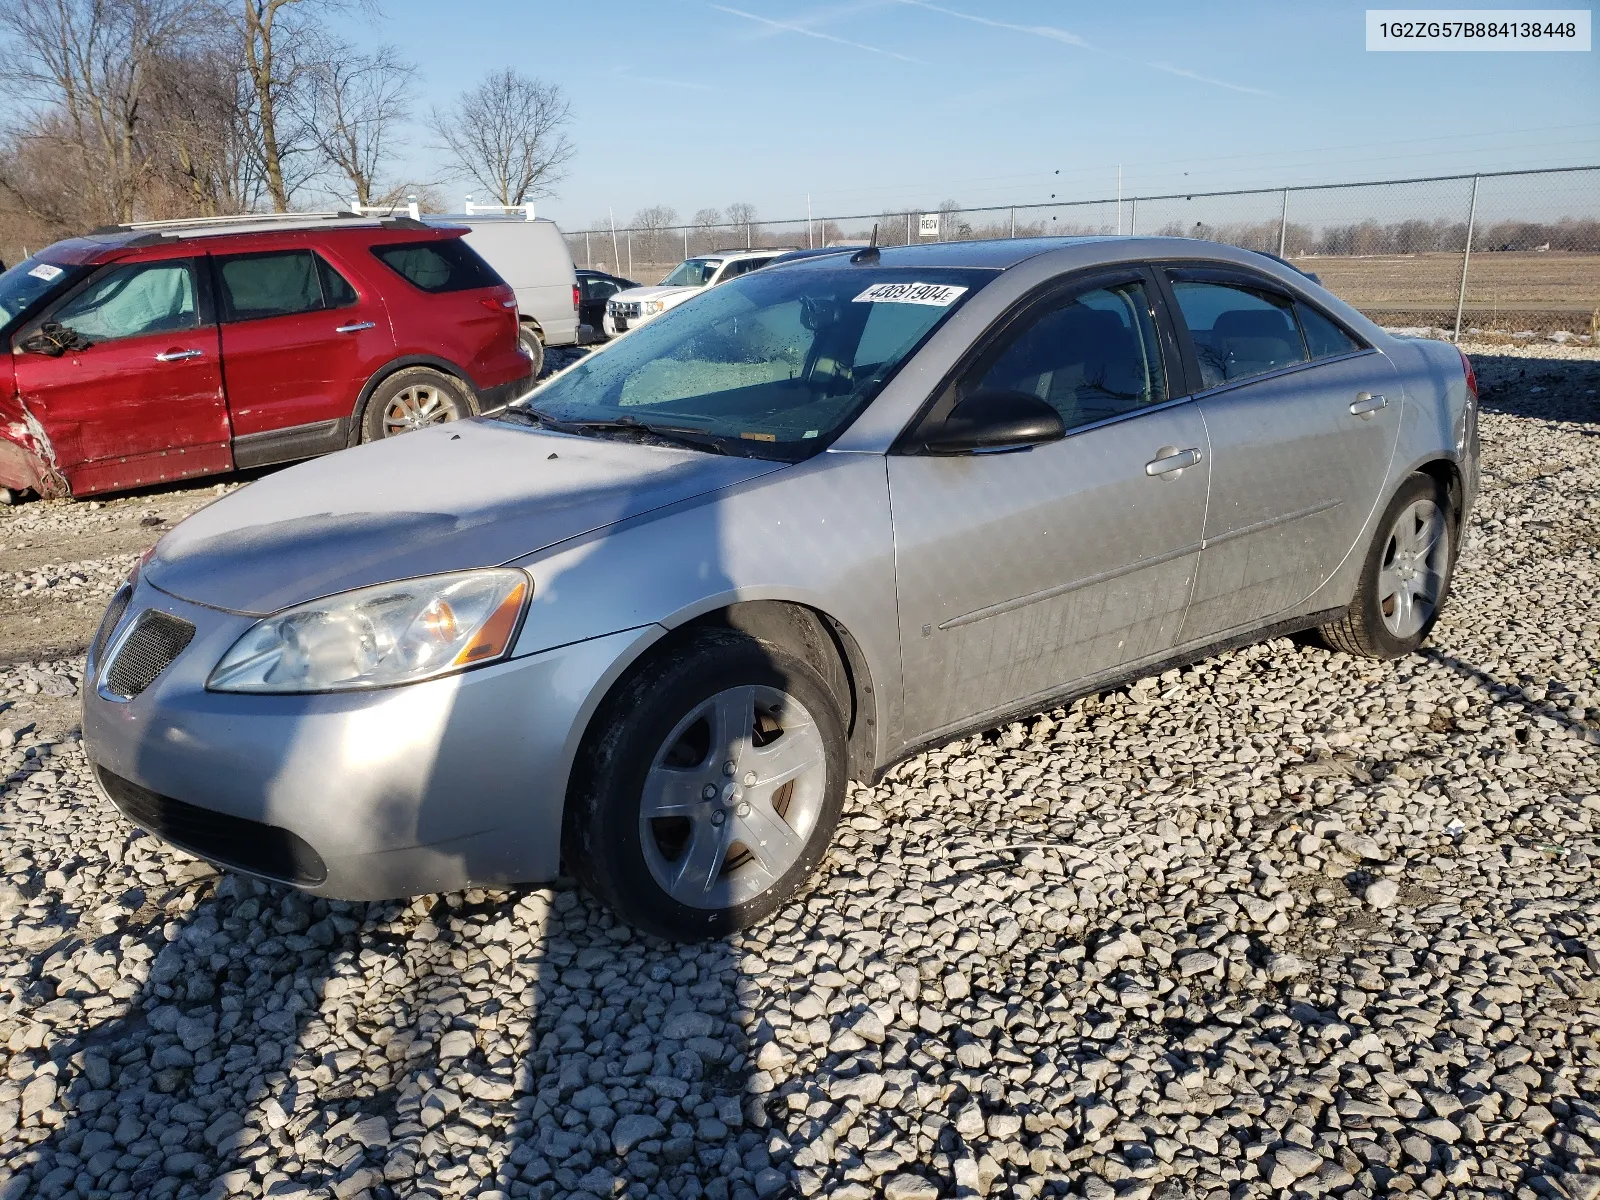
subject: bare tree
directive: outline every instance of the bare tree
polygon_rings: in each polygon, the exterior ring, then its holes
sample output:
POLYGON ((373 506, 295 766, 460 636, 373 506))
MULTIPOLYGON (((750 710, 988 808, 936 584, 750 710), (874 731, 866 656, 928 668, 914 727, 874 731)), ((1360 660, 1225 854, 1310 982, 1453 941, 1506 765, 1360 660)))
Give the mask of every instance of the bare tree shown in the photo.
POLYGON ((434 110, 430 122, 444 149, 460 169, 503 205, 517 205, 552 193, 554 186, 564 178, 564 167, 576 151, 563 132, 571 120, 570 107, 559 87, 521 74, 509 66, 488 76, 479 86, 462 93, 451 110, 434 110))
POLYGON ((654 264, 663 263, 676 256, 668 246, 669 239, 664 231, 677 222, 677 211, 669 205, 654 205, 636 212, 630 224, 640 235, 638 239, 644 262, 654 264))
POLYGON ((320 47, 307 71, 307 86, 296 98, 303 106, 303 122, 328 168, 347 184, 358 205, 375 204, 380 197, 379 181, 392 154, 397 128, 408 117, 408 95, 417 73, 415 65, 403 59, 392 46, 381 46, 368 55, 343 42, 329 42, 320 47))
POLYGON ((10 35, 12 50, 0 72, 0 83, 9 86, 12 96, 35 104, 32 122, 26 122, 21 135, 54 144, 78 171, 90 207, 105 219, 130 220, 147 171, 140 153, 142 111, 153 63, 163 54, 178 47, 193 26, 198 0, 10 0, 0 8, 0 28, 10 35))
POLYGON ((694 228, 692 237, 702 251, 715 248, 717 242, 716 231, 718 226, 722 224, 722 214, 717 208, 705 207, 696 211, 691 221, 694 228))
POLYGON ((307 127, 296 117, 306 106, 296 103, 295 92, 306 86, 311 64, 309 10, 334 7, 338 0, 217 0, 223 6, 218 10, 236 29, 242 54, 242 68, 254 104, 251 119, 267 193, 275 211, 287 211, 296 188, 315 172, 314 165, 296 178, 291 162, 314 148, 307 127))

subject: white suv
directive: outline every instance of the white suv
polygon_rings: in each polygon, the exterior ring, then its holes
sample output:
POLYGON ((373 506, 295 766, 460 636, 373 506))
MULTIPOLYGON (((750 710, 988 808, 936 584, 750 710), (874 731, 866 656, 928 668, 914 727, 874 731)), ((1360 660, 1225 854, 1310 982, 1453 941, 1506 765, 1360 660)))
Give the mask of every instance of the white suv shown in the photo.
POLYGON ((636 288, 617 293, 608 302, 604 319, 605 333, 613 337, 645 323, 708 287, 716 285, 763 266, 779 255, 788 252, 788 247, 757 250, 727 250, 689 258, 680 264, 657 286, 636 288))

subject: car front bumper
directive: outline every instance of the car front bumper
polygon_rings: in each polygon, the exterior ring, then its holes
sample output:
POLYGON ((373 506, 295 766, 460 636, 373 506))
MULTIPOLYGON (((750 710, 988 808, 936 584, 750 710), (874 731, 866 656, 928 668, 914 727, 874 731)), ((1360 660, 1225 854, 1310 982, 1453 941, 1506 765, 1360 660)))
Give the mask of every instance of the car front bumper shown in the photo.
POLYGON ((252 619, 188 604, 140 583, 121 625, 153 607, 194 624, 195 637, 143 692, 122 702, 100 685, 102 664, 91 662, 83 693, 83 740, 100 794, 135 822, 181 848, 230 868, 342 900, 380 899, 485 885, 548 881, 558 872, 562 813, 570 767, 590 715, 637 645, 660 633, 654 626, 602 636, 436 680, 362 692, 293 696, 225 694, 205 691, 205 676, 252 619))

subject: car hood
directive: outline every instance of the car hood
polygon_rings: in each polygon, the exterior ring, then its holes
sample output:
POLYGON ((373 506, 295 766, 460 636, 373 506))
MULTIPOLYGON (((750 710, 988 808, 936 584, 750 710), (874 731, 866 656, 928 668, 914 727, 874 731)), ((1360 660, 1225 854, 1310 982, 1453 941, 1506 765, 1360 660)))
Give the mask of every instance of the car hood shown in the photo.
POLYGON ((782 469, 785 463, 583 436, 563 435, 487 419, 456 423, 348 450, 276 473, 215 502, 183 522, 162 539, 142 570, 145 581, 178 598, 229 611, 259 616, 328 594, 403 578, 503 563, 607 525, 782 469))
POLYGON ((616 293, 609 299, 628 302, 654 300, 668 300, 679 301, 704 290, 704 286, 700 287, 674 286, 657 286, 632 289, 616 293))

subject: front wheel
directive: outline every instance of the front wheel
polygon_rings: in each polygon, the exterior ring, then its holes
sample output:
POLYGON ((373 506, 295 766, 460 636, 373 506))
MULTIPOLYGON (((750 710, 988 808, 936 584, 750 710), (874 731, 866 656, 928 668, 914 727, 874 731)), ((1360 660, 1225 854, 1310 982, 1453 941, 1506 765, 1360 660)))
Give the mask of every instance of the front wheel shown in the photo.
POLYGON ((1453 572, 1457 522, 1445 488, 1431 477, 1418 474, 1404 481, 1382 516, 1352 602, 1344 617, 1318 630, 1327 647, 1377 659, 1393 659, 1415 652, 1426 639, 1447 599, 1453 572))
POLYGON ((756 923, 798 893, 820 864, 839 818, 845 792, 845 733, 837 702, 816 670, 779 647, 730 631, 708 630, 658 655, 601 707, 576 767, 568 798, 565 844, 568 868, 588 889, 634 927, 675 940, 692 940, 724 934, 756 923))

